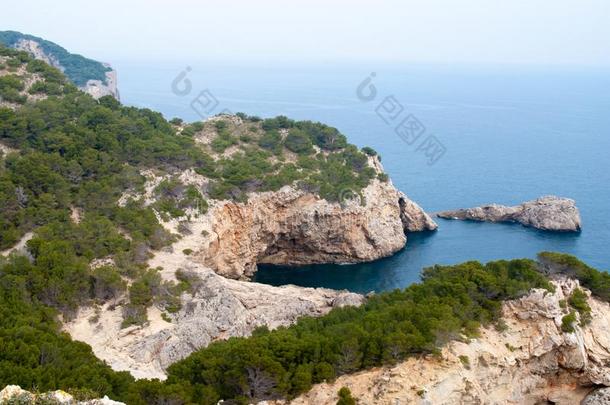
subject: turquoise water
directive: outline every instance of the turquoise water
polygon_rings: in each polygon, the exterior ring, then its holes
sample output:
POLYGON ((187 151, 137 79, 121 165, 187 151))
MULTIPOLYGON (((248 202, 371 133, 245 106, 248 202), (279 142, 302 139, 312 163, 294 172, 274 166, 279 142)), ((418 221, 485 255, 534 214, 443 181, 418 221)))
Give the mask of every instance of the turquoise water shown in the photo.
POLYGON ((329 265, 292 268, 261 266, 256 276, 257 281, 276 285, 290 283, 308 286, 322 286, 363 292, 403 287, 417 280, 423 267, 438 263, 451 264, 473 259, 484 261, 503 258, 532 257, 541 249, 573 253, 595 266, 606 270, 610 261, 610 102, 610 73, 602 71, 541 68, 529 69, 521 68, 412 66, 408 67, 280 67, 273 70, 253 67, 215 67, 193 64, 187 76, 193 88, 187 96, 172 93, 171 82, 187 64, 146 65, 135 63, 116 63, 122 98, 125 103, 156 109, 168 117, 179 116, 188 120, 199 119, 189 103, 206 88, 219 102, 213 113, 226 109, 264 116, 283 114, 293 118, 318 120, 337 127, 359 146, 371 145, 381 154, 384 166, 396 186, 430 212, 489 203, 516 204, 549 193, 576 199, 581 212, 584 230, 579 234, 554 234, 508 224, 491 224, 438 220, 439 230, 433 233, 408 235, 408 246, 393 257, 370 263, 345 266, 329 265), (402 117, 412 113, 426 128, 425 134, 410 146, 374 111, 381 101, 390 94, 404 107, 402 117), (416 146, 431 133, 447 150, 433 166, 416 146), (376 74, 372 82, 378 92, 375 101, 363 102, 356 95, 356 88, 372 71, 376 74))

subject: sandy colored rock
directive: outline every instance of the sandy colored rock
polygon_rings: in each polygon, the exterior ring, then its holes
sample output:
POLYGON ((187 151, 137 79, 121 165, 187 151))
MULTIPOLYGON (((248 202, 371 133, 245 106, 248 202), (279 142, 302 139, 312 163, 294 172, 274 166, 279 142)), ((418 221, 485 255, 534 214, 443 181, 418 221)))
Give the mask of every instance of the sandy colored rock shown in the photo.
POLYGON ((394 188, 391 182, 374 181, 362 191, 362 199, 347 191, 341 203, 329 202, 315 195, 287 186, 276 192, 258 193, 250 196, 247 203, 223 202, 212 208, 208 217, 211 225, 209 244, 198 251, 196 257, 203 263, 226 277, 237 278, 249 277, 255 272, 257 263, 292 265, 328 263, 355 263, 371 261, 391 255, 404 247, 407 239, 404 231, 436 230, 436 224, 420 207, 394 188))
POLYGON ((507 206, 492 204, 479 207, 440 212, 435 215, 447 219, 456 219, 491 222, 515 222, 542 230, 576 232, 581 230, 581 220, 579 211, 572 199, 550 196, 545 196, 532 201, 525 202, 517 206, 507 206))
MULTIPOLYGON (((500 332, 493 328, 484 328, 479 338, 466 342, 455 342, 444 348, 440 357, 429 356, 411 358, 395 366, 378 368, 340 377, 332 383, 316 385, 311 391, 293 400, 291 404, 335 405, 339 388, 347 386, 361 404, 523 404, 552 403, 569 405, 580 403, 595 386, 610 386, 610 304, 591 298, 587 299, 592 310, 592 322, 584 327, 576 326, 574 334, 561 331, 561 319, 565 313, 560 304, 579 283, 562 277, 554 281, 557 288, 555 294, 536 289, 523 298, 505 303, 503 307, 503 317, 508 329, 500 332)), ((589 398, 587 404, 599 403, 609 395, 602 389, 589 398)))
POLYGON ((349 305, 359 305, 365 299, 361 296, 350 292, 289 286, 275 287, 267 285, 228 279, 218 275, 211 270, 185 259, 175 262, 175 266, 197 274, 200 280, 192 294, 184 293, 181 298, 182 306, 181 311, 170 315, 171 323, 164 319, 158 309, 153 307, 148 310, 148 324, 142 327, 136 326, 121 328, 122 318, 121 307, 108 304, 98 310, 94 308, 82 308, 74 320, 65 324, 64 328, 74 339, 90 344, 96 356, 106 361, 113 369, 130 371, 136 378, 165 378, 165 368, 215 340, 238 336, 247 336, 256 328, 264 325, 271 329, 291 324, 303 316, 318 316, 326 313, 334 307, 349 305))

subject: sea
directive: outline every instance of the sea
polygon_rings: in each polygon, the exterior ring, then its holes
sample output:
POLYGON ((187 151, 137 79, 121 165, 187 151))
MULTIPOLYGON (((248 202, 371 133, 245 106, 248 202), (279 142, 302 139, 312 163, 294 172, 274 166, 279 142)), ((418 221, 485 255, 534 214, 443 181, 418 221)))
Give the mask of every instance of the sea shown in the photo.
POLYGON ((221 112, 242 112, 263 117, 283 115, 296 119, 320 121, 336 127, 355 145, 373 147, 381 156, 383 165, 396 187, 429 212, 495 203, 511 205, 551 194, 575 199, 581 213, 583 227, 581 233, 554 233, 541 231, 515 224, 493 224, 436 219, 440 228, 434 232, 408 234, 407 247, 391 257, 368 263, 349 265, 317 265, 298 267, 260 266, 254 281, 275 285, 291 284, 366 292, 403 288, 419 280, 421 269, 436 264, 454 264, 472 260, 486 261, 517 258, 535 258, 537 252, 548 250, 571 253, 598 269, 608 270, 610 261, 610 71, 591 67, 430 65, 416 64, 289 64, 259 65, 177 61, 115 61, 121 98, 124 104, 160 110, 167 118, 179 117, 187 121, 196 121, 221 112))

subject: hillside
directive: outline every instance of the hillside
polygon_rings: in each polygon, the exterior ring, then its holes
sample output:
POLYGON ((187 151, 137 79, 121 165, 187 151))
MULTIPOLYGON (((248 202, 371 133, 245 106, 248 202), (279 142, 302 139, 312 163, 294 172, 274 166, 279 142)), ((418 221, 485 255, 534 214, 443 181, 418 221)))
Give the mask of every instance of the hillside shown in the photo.
POLYGON ((62 47, 50 41, 35 36, 14 31, 0 31, 0 43, 7 47, 27 52, 30 56, 41 60, 62 71, 73 84, 97 98, 108 94, 118 99, 118 90, 116 86, 116 73, 109 65, 76 54, 72 54, 62 47))

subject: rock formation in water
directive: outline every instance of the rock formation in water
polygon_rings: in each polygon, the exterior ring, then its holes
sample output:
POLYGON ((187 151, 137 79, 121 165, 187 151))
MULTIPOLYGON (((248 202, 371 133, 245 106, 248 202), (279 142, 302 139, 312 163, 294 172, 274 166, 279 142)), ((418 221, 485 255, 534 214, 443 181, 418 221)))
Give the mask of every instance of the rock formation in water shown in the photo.
POLYGON ((493 222, 516 222, 526 226, 549 231, 577 232, 581 230, 581 220, 579 212, 574 200, 553 196, 546 196, 514 206, 507 206, 492 204, 473 208, 461 209, 436 213, 436 216, 447 219, 454 219, 493 222))
POLYGON ((15 385, 9 385, 0 390, 0 404, 33 404, 74 405, 125 405, 124 403, 111 400, 106 395, 104 398, 81 401, 76 400, 72 395, 60 390, 39 394, 34 394, 15 385))
POLYGON ((392 367, 384 367, 340 377, 332 383, 317 385, 309 392, 293 400, 291 404, 303 404, 334 405, 337 401, 337 391, 345 385, 362 404, 536 404, 542 403, 577 404, 584 399, 584 404, 598 404, 610 397, 607 389, 594 391, 596 387, 610 387, 610 304, 591 297, 587 299, 591 309, 591 322, 583 326, 574 325, 574 332, 569 333, 562 331, 562 319, 567 312, 566 303, 572 291, 580 285, 577 281, 563 277, 558 277, 553 281, 557 291, 534 290, 521 299, 505 302, 503 306, 503 319, 507 327, 501 331, 491 328, 482 329, 480 337, 468 341, 454 342, 443 348, 440 356, 413 357, 392 367))

